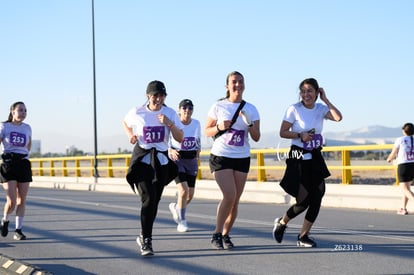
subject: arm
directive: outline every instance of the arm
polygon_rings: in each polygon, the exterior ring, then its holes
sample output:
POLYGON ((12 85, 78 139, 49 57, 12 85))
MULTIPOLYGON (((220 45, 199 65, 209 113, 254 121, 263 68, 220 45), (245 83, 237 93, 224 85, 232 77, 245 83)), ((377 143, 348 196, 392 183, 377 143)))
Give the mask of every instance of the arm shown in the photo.
POLYGON ((27 148, 29 152, 30 152, 32 145, 32 138, 30 135, 29 139, 29 143, 28 141, 27 148))
POLYGON ((122 121, 123 128, 128 137, 129 141, 131 144, 135 144, 136 143, 138 139, 136 135, 134 135, 133 130, 133 128, 128 126, 125 121, 122 121))
POLYGON ((338 122, 342 120, 342 115, 340 111, 330 102, 326 96, 326 93, 323 88, 319 88, 319 92, 321 100, 328 106, 329 110, 329 111, 325 116, 325 118, 330 119, 328 120, 336 121, 338 122))
POLYGON ((216 135, 219 131, 219 125, 218 125, 216 120, 213 119, 208 117, 207 120, 205 128, 205 133, 207 137, 212 137, 216 135))
POLYGON ((260 130, 260 120, 256 120, 258 121, 254 121, 252 126, 248 128, 248 130, 252 139, 257 142, 258 141, 259 141, 261 135, 260 130))
POLYGON ((393 161, 391 160, 394 160, 397 156, 399 148, 397 147, 393 147, 393 148, 391 152, 387 158, 387 162, 389 163, 393 161))

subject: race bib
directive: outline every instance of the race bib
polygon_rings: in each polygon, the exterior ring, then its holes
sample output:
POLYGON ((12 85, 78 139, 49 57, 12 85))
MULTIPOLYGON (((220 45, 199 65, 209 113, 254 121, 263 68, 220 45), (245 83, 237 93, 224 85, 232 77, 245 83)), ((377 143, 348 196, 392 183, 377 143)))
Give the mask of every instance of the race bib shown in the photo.
POLYGON ((195 149, 196 145, 196 138, 194 137, 184 137, 184 138, 181 144, 181 150, 191 150, 195 149))
POLYGON ((164 141, 165 133, 165 127, 163 126, 147 126, 143 128, 144 140, 144 142, 148 144, 151 143, 159 143, 164 141))
POLYGON ((242 130, 229 129, 227 134, 230 138, 228 140, 227 144, 235 146, 243 146, 244 144, 244 136, 245 132, 246 131, 242 130))
POLYGON ((406 159, 409 161, 413 161, 414 159, 414 152, 410 151, 412 152, 406 152, 406 159))
POLYGON ((303 148, 310 151, 314 149, 322 146, 323 144, 323 138, 321 134, 314 134, 312 139, 311 141, 303 142, 303 148))
POLYGON ((24 147, 26 143, 26 136, 23 134, 16 132, 11 132, 10 135, 10 143, 14 146, 20 147, 24 147))

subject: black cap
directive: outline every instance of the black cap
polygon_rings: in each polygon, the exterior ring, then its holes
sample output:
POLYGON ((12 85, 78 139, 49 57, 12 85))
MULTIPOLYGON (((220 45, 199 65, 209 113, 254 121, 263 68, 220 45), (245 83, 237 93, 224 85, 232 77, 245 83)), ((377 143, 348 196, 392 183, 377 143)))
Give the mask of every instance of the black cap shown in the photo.
POLYGON ((183 107, 188 105, 193 107, 194 106, 191 100, 189 99, 183 99, 179 104, 179 108, 183 107))
POLYGON ((165 86, 161 81, 155 80, 149 83, 147 87, 146 93, 152 95, 158 94, 162 94, 167 95, 165 86))

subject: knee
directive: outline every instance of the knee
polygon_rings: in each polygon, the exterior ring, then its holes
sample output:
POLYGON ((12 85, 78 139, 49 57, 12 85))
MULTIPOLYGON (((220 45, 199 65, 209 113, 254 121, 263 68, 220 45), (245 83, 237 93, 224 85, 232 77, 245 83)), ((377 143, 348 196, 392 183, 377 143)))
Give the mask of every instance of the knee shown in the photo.
POLYGON ((185 188, 181 188, 178 192, 178 196, 182 198, 187 198, 188 196, 188 189, 185 188))
POLYGON ((7 203, 9 211, 13 211, 16 207, 16 203, 17 204, 15 200, 7 200, 7 203))

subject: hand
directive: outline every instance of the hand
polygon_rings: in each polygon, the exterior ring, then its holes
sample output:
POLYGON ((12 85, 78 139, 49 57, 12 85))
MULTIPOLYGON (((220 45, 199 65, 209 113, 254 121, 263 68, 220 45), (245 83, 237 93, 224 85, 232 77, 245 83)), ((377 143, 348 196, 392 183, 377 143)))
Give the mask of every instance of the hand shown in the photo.
POLYGON ((307 142, 312 140, 313 139, 313 135, 315 134, 307 132, 302 132, 301 134, 301 138, 302 142, 307 142))
POLYGON ((137 135, 133 135, 129 137, 129 140, 131 144, 135 144, 138 140, 138 139, 137 135))
POLYGON ((169 126, 173 124, 173 123, 168 117, 163 114, 159 114, 158 117, 159 122, 167 126, 169 126))
POLYGON ((323 88, 319 88, 318 90, 319 94, 320 97, 323 102, 329 101, 328 100, 326 96, 326 93, 323 88))
POLYGON ((220 131, 224 131, 230 128, 232 121, 230 120, 226 120, 222 122, 223 123, 218 124, 220 131))
POLYGON ((177 150, 173 149, 169 149, 168 152, 169 158, 174 161, 177 161, 179 158, 179 152, 177 150))

